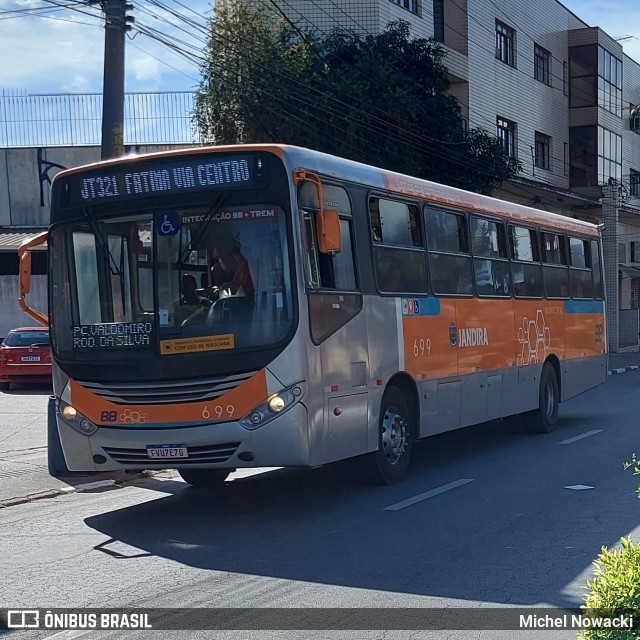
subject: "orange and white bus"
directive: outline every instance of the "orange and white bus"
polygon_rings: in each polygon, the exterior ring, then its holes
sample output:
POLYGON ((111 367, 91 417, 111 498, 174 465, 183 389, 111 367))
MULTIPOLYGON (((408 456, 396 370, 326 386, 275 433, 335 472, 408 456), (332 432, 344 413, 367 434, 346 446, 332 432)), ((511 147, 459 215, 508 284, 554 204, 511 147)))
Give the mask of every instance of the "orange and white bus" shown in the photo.
POLYGON ((86 472, 174 468, 193 485, 214 485, 240 467, 316 466, 368 453, 375 477, 386 484, 401 479, 407 471, 413 442, 429 435, 516 414, 539 431, 550 431, 556 423, 559 403, 606 381, 607 368, 601 241, 595 225, 296 147, 280 145, 243 145, 191 149, 122 158, 60 172, 53 181, 50 231, 22 248, 22 306, 34 317, 48 321, 23 302, 29 283, 28 248, 47 239, 49 254, 49 318, 54 368, 50 431, 61 444, 67 470, 86 472))

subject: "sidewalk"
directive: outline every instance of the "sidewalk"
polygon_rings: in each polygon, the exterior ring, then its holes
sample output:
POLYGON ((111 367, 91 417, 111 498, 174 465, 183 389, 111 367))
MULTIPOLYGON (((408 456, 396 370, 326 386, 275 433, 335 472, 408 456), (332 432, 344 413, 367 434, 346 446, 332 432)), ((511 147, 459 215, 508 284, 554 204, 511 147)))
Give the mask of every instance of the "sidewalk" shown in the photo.
POLYGON ((138 479, 141 475, 122 472, 91 475, 77 475, 62 479, 55 478, 49 475, 47 456, 47 415, 48 399, 52 389, 46 385, 35 385, 28 387, 17 387, 8 392, 0 393, 0 508, 19 503, 81 490, 104 490, 104 487, 115 486, 138 479))
POLYGON ((609 354, 609 370, 610 374, 623 373, 627 371, 637 370, 640 366, 640 352, 631 352, 627 353, 621 353, 609 354))
POLYGON ((66 478, 56 478, 49 475, 48 468, 46 447, 0 454, 0 514, 3 508, 35 500, 81 491, 89 491, 102 490, 109 487, 117 487, 140 478, 144 474, 121 472, 102 473, 91 475, 77 475, 66 478))

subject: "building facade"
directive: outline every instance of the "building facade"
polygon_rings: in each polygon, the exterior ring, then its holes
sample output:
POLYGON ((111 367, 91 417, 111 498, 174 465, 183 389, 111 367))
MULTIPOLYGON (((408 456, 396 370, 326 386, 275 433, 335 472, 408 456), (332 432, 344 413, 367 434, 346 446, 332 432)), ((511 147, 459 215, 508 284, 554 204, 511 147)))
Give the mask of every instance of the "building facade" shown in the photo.
POLYGON ((491 0, 273 0, 246 0, 256 5, 276 7, 296 26, 325 33, 337 27, 371 34, 384 30, 391 21, 401 19, 410 23, 413 37, 435 37, 445 48, 451 93, 458 99, 469 128, 482 128, 499 137, 508 151, 520 160, 523 169, 516 179, 504 184, 494 196, 605 225, 605 266, 607 281, 610 350, 638 349, 638 309, 640 285, 640 63, 625 55, 622 45, 596 26, 592 28, 556 0, 491 0))

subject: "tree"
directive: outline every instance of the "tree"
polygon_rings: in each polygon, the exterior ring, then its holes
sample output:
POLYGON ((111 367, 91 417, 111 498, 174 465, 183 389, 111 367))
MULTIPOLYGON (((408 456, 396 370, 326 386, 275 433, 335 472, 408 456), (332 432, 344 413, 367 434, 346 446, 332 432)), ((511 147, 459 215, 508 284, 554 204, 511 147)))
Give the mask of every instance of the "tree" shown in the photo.
POLYGON ((507 155, 500 141, 479 128, 466 132, 458 101, 448 93, 449 84, 442 46, 430 39, 411 38, 408 22, 391 22, 386 31, 376 35, 363 35, 338 29, 326 35, 309 32, 303 33, 284 19, 277 19, 265 11, 235 3, 218 8, 211 29, 200 85, 196 97, 196 120, 204 138, 219 144, 241 142, 280 142, 304 146, 411 175, 487 194, 521 169, 518 162, 507 155))

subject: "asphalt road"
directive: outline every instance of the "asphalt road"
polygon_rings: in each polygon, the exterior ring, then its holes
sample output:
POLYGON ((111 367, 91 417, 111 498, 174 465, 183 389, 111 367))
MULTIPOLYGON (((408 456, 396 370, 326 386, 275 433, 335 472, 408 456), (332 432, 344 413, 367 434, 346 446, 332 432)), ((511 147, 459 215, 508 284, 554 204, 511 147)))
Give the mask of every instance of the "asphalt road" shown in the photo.
MULTIPOLYGON (((639 480, 622 466, 637 449, 640 371, 611 376, 605 385, 561 406, 559 429, 544 437, 510 432, 504 424, 495 422, 425 440, 417 447, 410 479, 392 487, 372 488, 362 480, 357 464, 341 464, 314 471, 276 470, 238 476, 215 494, 189 487, 170 473, 114 488, 64 495, 0 509, 0 574, 2 578, 1 608, 93 607, 142 608, 205 607, 366 607, 370 608, 459 607, 464 621, 494 607, 578 607, 582 602, 586 580, 592 575, 592 562, 603 545, 615 545, 623 535, 640 539, 640 502, 634 492, 639 480)), ((529 638, 576 638, 573 631, 363 631, 214 631, 155 632, 160 637, 201 638, 529 638)), ((15 638, 54 637, 66 640, 86 632, 14 632, 15 638)), ((100 638, 142 637, 154 632, 90 632, 100 638)))

